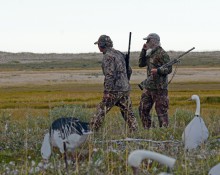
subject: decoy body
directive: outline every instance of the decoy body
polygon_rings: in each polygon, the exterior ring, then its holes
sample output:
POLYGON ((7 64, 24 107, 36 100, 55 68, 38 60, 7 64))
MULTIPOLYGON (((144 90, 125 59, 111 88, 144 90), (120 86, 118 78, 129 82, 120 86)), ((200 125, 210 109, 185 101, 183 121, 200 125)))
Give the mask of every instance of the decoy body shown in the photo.
POLYGON ((211 168, 208 174, 209 175, 220 175, 220 163, 211 168))
MULTIPOLYGON (((155 160, 162 164, 163 164, 169 167, 169 168, 173 168, 175 163, 176 159, 172 158, 169 157, 155 152, 144 150, 136 150, 132 152, 131 152, 128 157, 128 164, 132 167, 134 175, 137 175, 138 173, 138 168, 143 160, 148 158, 149 159, 155 160)), ((166 174, 168 175, 168 173, 161 173, 161 175, 164 174, 164 175, 166 174)))
POLYGON ((207 128, 201 116, 200 115, 200 100, 198 95, 192 95, 190 99, 191 100, 195 100, 196 102, 196 107, 195 116, 191 122, 187 125, 182 135, 182 140, 184 144, 185 149, 188 150, 194 149, 196 148, 203 143, 208 139, 209 133, 207 128))
POLYGON ((66 152, 68 151, 72 152, 83 143, 87 139, 88 135, 92 133, 89 128, 89 123, 83 122, 76 118, 70 117, 66 118, 60 118, 54 121, 51 126, 48 133, 45 134, 41 149, 41 154, 43 158, 44 159, 48 160, 50 158, 51 152, 51 147, 55 147, 59 148, 60 152, 64 153, 66 165, 67 167, 67 157, 66 152))

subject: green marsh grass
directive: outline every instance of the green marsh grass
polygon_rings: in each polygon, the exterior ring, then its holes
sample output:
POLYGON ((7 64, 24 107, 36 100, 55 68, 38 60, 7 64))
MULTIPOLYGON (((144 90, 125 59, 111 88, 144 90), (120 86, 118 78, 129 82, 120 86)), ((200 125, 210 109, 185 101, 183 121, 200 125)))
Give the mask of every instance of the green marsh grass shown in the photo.
MULTIPOLYGON (((134 112, 139 124, 139 132, 130 135, 118 109, 114 108, 107 114, 104 125, 99 132, 92 134, 86 143, 76 150, 75 156, 76 160, 75 164, 70 166, 69 173, 74 174, 113 174, 132 174, 131 168, 127 164, 127 159, 129 152, 135 149, 145 149, 161 153, 177 159, 176 165, 173 171, 174 174, 183 175, 199 174, 206 175, 209 169, 220 161, 220 145, 218 140, 220 137, 220 115, 219 104, 220 90, 216 89, 208 90, 206 84, 203 91, 201 85, 196 89, 188 90, 188 85, 182 85, 180 89, 178 84, 173 84, 169 90, 170 106, 169 112, 170 116, 170 124, 169 128, 158 128, 158 122, 155 110, 152 111, 152 119, 156 127, 149 130, 143 130, 138 114, 138 108, 141 92, 134 84, 131 94, 134 112), (186 101, 193 94, 198 94, 201 99, 201 114, 209 130, 210 134, 208 142, 189 154, 184 151, 181 141, 181 136, 185 127, 193 117, 196 105, 194 101, 186 101), (111 142, 111 140, 120 140, 128 137, 143 139, 147 141, 134 142, 123 141, 115 142, 111 142), (151 140, 158 141, 157 143, 149 141, 151 140), (160 141, 173 141, 165 143, 160 141)), ((46 85, 5 88, 2 88, 0 92, 0 127, 1 133, 0 138, 1 142, 0 147, 0 174, 26 174, 39 169, 38 165, 42 162, 40 151, 43 138, 53 120, 60 117, 73 116, 77 117, 85 121, 89 121, 95 112, 95 108, 102 98, 102 84, 54 84, 50 86, 46 85)), ((34 174, 65 174, 64 162, 56 149, 50 159, 50 164, 46 170, 41 169, 34 174)), ((141 166, 141 173, 157 174, 162 171, 166 171, 165 167, 155 162, 149 167, 145 160, 141 166)))

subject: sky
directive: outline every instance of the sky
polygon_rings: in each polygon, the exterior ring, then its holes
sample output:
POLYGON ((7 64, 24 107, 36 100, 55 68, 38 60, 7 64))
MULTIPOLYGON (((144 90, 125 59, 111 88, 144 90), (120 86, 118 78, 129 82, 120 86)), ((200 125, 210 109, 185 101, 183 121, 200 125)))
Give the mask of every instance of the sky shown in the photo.
POLYGON ((25 0, 0 0, 0 51, 9 52, 60 53, 82 53, 99 52, 97 45, 93 43, 98 40, 100 35, 105 34, 111 37, 115 49, 126 52, 128 48, 128 42, 129 32, 132 32, 131 47, 131 51, 140 51, 145 41, 142 39, 150 33, 157 33, 161 39, 161 46, 168 51, 186 51, 195 46, 195 51, 220 51, 220 0, 123 0, 25 0))

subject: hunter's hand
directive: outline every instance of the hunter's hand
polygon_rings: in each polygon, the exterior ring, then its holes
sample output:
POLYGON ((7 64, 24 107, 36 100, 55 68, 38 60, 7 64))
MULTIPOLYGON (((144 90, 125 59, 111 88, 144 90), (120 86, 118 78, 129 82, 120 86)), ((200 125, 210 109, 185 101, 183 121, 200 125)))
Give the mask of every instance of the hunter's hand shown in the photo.
POLYGON ((143 46, 144 51, 145 50, 148 50, 149 48, 149 46, 146 42, 143 46))
POLYGON ((110 96, 111 95, 107 92, 104 92, 104 98, 109 98, 110 96))
POLYGON ((153 68, 152 70, 151 68, 151 73, 152 75, 156 75, 157 73, 157 69, 153 68))

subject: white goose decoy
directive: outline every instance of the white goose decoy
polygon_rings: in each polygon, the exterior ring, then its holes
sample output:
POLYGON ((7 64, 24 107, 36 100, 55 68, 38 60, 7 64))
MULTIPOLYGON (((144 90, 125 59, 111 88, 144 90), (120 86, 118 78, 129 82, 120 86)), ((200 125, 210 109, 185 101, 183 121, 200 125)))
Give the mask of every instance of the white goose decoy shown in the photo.
POLYGON ((192 95, 190 99, 188 100, 195 100, 196 102, 196 107, 195 116, 191 122, 187 125, 182 135, 182 140, 184 144, 185 149, 188 150, 194 149, 196 148, 203 143, 208 139, 209 133, 207 128, 203 120, 200 115, 200 100, 198 95, 192 95))
POLYGON ((76 118, 70 117, 67 118, 60 118, 54 121, 51 126, 49 131, 50 132, 45 134, 41 149, 41 154, 43 158, 44 159, 48 160, 50 158, 51 152, 51 147, 58 147, 60 151, 63 155, 64 152, 66 166, 67 168, 67 159, 66 152, 69 151, 73 152, 75 148, 79 147, 83 142, 87 139, 88 135, 92 133, 89 128, 89 123, 83 122, 76 118))
MULTIPOLYGON (((134 175, 137 175, 138 173, 138 168, 143 160, 148 158, 149 159, 155 160, 162 164, 163 164, 169 167, 169 168, 173 168, 176 161, 176 159, 172 158, 169 157, 155 152, 144 150, 135 150, 130 153, 128 157, 128 164, 132 167, 134 175)), ((167 173, 162 173, 159 175, 170 175, 167 173)))
POLYGON ((220 163, 211 168, 208 174, 209 175, 220 175, 220 163))

